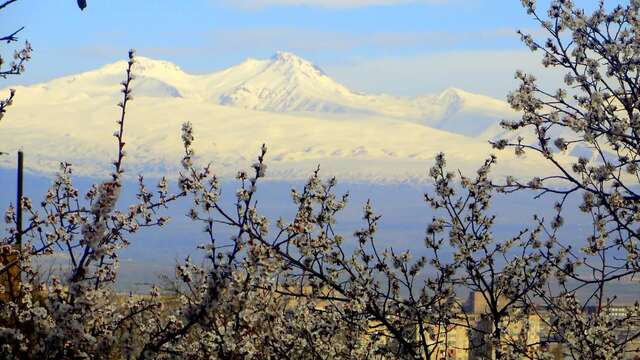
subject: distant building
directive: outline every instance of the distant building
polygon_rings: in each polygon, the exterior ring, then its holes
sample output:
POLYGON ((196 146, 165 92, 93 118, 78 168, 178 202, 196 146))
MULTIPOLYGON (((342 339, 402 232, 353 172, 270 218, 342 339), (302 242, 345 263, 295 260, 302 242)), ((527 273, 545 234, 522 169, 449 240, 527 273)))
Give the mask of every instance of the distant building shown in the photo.
MULTIPOLYGON (((494 351, 493 347, 489 342, 485 340, 485 335, 493 332, 494 328, 493 317, 490 316, 491 307, 487 300, 487 296, 481 292, 474 292, 469 295, 463 309, 471 328, 469 332, 469 359, 475 359, 480 358, 485 359, 494 357, 494 351)), ((532 354, 541 351, 540 340, 541 328, 544 322, 542 318, 536 313, 525 313, 522 309, 519 314, 517 308, 515 313, 503 320, 504 331, 501 335, 501 342, 517 347, 521 351, 525 351, 532 354)), ((497 303, 498 307, 506 306, 507 298, 498 298, 497 303)))
POLYGON ((633 360, 640 360, 640 335, 640 318, 632 315, 632 311, 634 311, 635 305, 625 305, 621 304, 619 305, 607 306, 603 308, 600 308, 596 305, 590 305, 585 308, 585 312, 590 315, 594 316, 602 311, 613 320, 622 321, 624 325, 622 326, 618 326, 616 330, 616 341, 620 344, 625 343, 625 350, 624 359, 633 360))
POLYGON ((465 360, 469 359, 469 329, 465 326, 454 324, 430 325, 426 337, 428 341, 432 346, 430 350, 434 360, 465 360))

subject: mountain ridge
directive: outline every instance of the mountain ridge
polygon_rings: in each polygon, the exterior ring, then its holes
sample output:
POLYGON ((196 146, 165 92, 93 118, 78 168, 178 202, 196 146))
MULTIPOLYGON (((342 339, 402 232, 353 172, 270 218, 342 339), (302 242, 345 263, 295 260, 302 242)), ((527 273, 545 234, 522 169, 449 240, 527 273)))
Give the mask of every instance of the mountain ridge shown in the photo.
MULTIPOLYGON (((128 165, 132 171, 159 176, 179 170, 180 145, 179 131, 182 121, 191 121, 195 128, 197 153, 204 162, 214 161, 221 176, 232 177, 239 168, 248 166, 262 143, 270 145, 270 175, 277 179, 303 179, 319 164, 331 175, 354 181, 379 182, 413 182, 426 180, 426 170, 437 153, 446 152, 452 167, 472 171, 493 151, 484 139, 475 138, 475 134, 498 122, 509 107, 504 102, 454 88, 439 93, 412 98, 355 93, 331 78, 315 65, 290 53, 281 52, 268 59, 248 59, 233 67, 208 74, 191 75, 170 62, 139 57, 134 69, 133 102, 127 111, 128 165)), ((91 176, 104 174, 114 155, 112 134, 118 113, 119 84, 124 75, 125 62, 115 62, 91 71, 55 79, 46 83, 19 88, 17 97, 0 131, 4 152, 22 148, 30 154, 29 167, 38 172, 53 172, 58 161, 69 161, 77 165, 77 173, 91 176)), ((497 174, 517 173, 528 174, 539 168, 532 159, 522 159, 506 164, 497 174)), ((13 166, 13 160, 0 157, 0 166, 13 166)))
MULTIPOLYGON (((318 66, 294 54, 286 52, 277 52, 271 58, 262 60, 250 58, 237 65, 211 73, 196 75, 185 72, 177 65, 167 61, 138 56, 135 71, 139 80, 133 85, 137 96, 168 97, 187 97, 222 105, 254 110, 281 113, 304 113, 309 116, 345 115, 374 115, 400 119, 469 136, 476 136, 503 118, 512 118, 516 115, 505 102, 482 95, 472 93, 453 87, 444 90, 440 93, 409 97, 354 92, 329 76, 318 66)), ((70 88, 67 93, 78 95, 85 93, 89 96, 98 96, 111 93, 117 95, 114 91, 121 79, 125 61, 118 61, 87 72, 55 79, 49 82, 20 88, 27 91, 40 88, 42 90, 66 86, 70 88)))

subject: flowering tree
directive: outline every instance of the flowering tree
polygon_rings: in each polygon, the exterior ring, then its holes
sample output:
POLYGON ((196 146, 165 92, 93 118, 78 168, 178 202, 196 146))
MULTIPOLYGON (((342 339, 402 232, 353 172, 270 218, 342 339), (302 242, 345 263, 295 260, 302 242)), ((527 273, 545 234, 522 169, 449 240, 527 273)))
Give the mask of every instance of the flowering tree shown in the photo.
MULTIPOLYGON (((24 71, 25 63, 30 60, 32 48, 29 42, 25 42, 24 47, 15 51, 13 55, 13 60, 6 66, 6 61, 0 54, 0 77, 5 78, 12 75, 19 75, 24 71)), ((0 99, 0 121, 6 112, 6 108, 11 105, 16 92, 12 89, 7 98, 0 99)), ((17 36, 25 27, 20 28, 8 34, 0 37, 0 41, 8 44, 19 41, 17 36)), ((18 0, 9 0, 0 3, 0 12, 5 11, 7 7, 18 0)))
POLYGON ((114 281, 118 263, 117 250, 128 244, 123 234, 136 232, 141 227, 161 225, 167 220, 154 214, 153 210, 171 201, 180 195, 168 195, 161 181, 157 201, 148 192, 140 178, 139 204, 134 204, 125 212, 118 211, 115 206, 122 186, 123 160, 125 155, 123 138, 126 109, 131 98, 130 85, 132 81, 133 52, 130 52, 126 79, 122 84, 123 101, 117 105, 123 110, 115 136, 117 140, 117 154, 110 180, 91 188, 85 195, 88 205, 81 204, 82 197, 71 181, 71 165, 63 163, 55 181, 38 207, 28 198, 22 198, 22 204, 29 217, 27 226, 22 230, 23 245, 15 248, 17 238, 16 215, 12 206, 6 211, 5 221, 12 225, 8 229, 9 236, 2 240, 3 253, 13 253, 14 261, 3 265, 0 272, 7 272, 16 266, 20 267, 22 281, 17 293, 11 289, 0 314, 0 321, 5 327, 2 333, 3 352, 20 357, 35 357, 45 353, 51 356, 73 357, 86 356, 110 349, 118 338, 116 333, 140 308, 151 309, 155 304, 129 302, 125 309, 113 305, 113 291, 107 286, 114 281), (32 257, 51 255, 57 250, 67 253, 70 265, 65 279, 54 278, 49 282, 41 280, 32 265, 32 257))
POLYGON ((518 131, 530 130, 536 137, 533 143, 502 141, 494 143, 497 148, 512 147, 519 153, 529 152, 538 154, 557 169, 557 175, 523 182, 509 178, 502 190, 508 192, 530 189, 546 195, 557 195, 556 216, 547 233, 548 247, 555 247, 555 252, 542 255, 553 263, 554 278, 562 289, 557 293, 536 290, 535 295, 543 299, 554 316, 550 325, 554 338, 567 346, 567 357, 622 358, 628 343, 639 337, 638 319, 640 312, 638 305, 615 318, 611 312, 617 298, 606 290, 613 283, 621 279, 634 279, 640 269, 639 245, 640 203, 640 123, 638 81, 640 74, 640 1, 630 1, 628 5, 618 5, 609 11, 601 1, 591 15, 576 7, 572 1, 553 1, 545 17, 537 11, 534 1, 523 1, 525 8, 537 20, 548 35, 544 41, 538 41, 528 34, 522 34, 523 41, 531 50, 542 52, 544 67, 563 69, 565 73, 564 86, 549 90, 542 89, 532 75, 517 73, 521 86, 508 97, 512 107, 523 112, 521 121, 504 123, 505 127, 518 131), (556 229, 563 225, 562 211, 569 196, 582 196, 581 210, 593 219, 592 230, 581 247, 575 248, 558 239, 556 229), (578 147, 589 149, 591 157, 582 156, 568 167, 557 159, 556 153, 569 151, 578 147), (578 300, 576 290, 588 286, 594 289, 589 298, 578 300))
MULTIPOLYGON (((25 41, 24 46, 14 51, 13 56, 13 60, 7 64, 5 58, 0 54, 0 77, 5 79, 9 76, 22 74, 25 70, 25 65, 31 58, 31 54, 33 50, 29 42, 25 41)), ((15 90, 11 89, 8 97, 0 100, 0 121, 6 112, 6 108, 11 105, 15 95, 15 90)), ((24 30, 24 26, 8 34, 0 37, 0 42, 10 44, 18 41, 18 34, 24 30)), ((19 0, 6 0, 1 2, 0 3, 0 12, 5 11, 7 7, 17 2, 19 0)), ((77 0, 79 9, 83 10, 87 7, 86 0, 77 0)))
POLYGON ((616 298, 606 290, 614 282, 635 277, 640 269, 638 253, 640 117, 637 92, 640 57, 638 1, 607 11, 602 3, 590 16, 567 0, 552 1, 546 16, 537 12, 534 1, 524 0, 524 6, 550 36, 542 43, 523 33, 522 38, 532 50, 544 52, 544 66, 566 69, 565 86, 554 92, 539 88, 533 76, 519 73, 520 87, 508 97, 512 106, 523 113, 521 121, 504 123, 518 138, 493 141, 494 147, 539 155, 558 169, 555 176, 530 179, 508 178, 500 184, 489 173, 497 158, 491 156, 472 177, 448 171, 441 153, 429 173, 435 187, 424 198, 435 213, 424 238, 428 255, 414 259, 410 253, 381 247, 376 238, 379 218, 370 202, 363 207, 363 226, 348 238, 334 229, 349 196, 335 193, 336 179, 322 180, 318 169, 302 188, 290 193, 297 212, 290 218, 270 222, 259 209, 254 197, 266 172, 264 145, 250 171, 237 173, 238 188, 230 209, 224 206, 219 181, 211 166, 200 167, 193 162, 196 145, 191 123, 182 126, 183 157, 177 192, 171 194, 167 179, 162 178, 152 192, 140 175, 136 204, 116 206, 124 183, 126 112, 130 103, 135 59, 131 51, 122 88, 121 115, 116 124, 116 154, 110 178, 82 195, 73 185, 71 165, 65 163, 39 206, 23 198, 28 218, 23 247, 16 249, 16 216, 11 206, 5 214, 9 234, 1 239, 2 250, 17 259, 0 267, 0 275, 19 265, 22 278, 17 290, 0 288, 0 353, 7 358, 162 358, 441 359, 466 354, 471 358, 528 359, 572 358, 622 359, 640 337, 640 305, 616 311, 616 298), (118 252, 129 244, 128 236, 147 227, 162 226, 168 221, 160 212, 178 200, 190 201, 189 218, 205 229, 204 262, 200 265, 189 259, 177 265, 175 280, 162 291, 154 286, 149 295, 119 295, 113 290, 118 271, 118 252), (552 221, 539 217, 510 238, 496 238, 491 203, 494 194, 529 190, 558 198, 552 221), (570 196, 582 196, 581 210, 593 218, 593 231, 577 249, 560 237, 565 205, 570 196), (64 273, 45 280, 33 265, 33 258, 63 253, 69 264, 64 273), (582 145, 594 154, 567 167, 556 155, 582 145), (480 304, 471 309, 458 296, 469 291, 480 304), (584 287, 592 289, 591 296, 582 299, 577 292, 584 287), (449 341, 454 332, 467 340, 460 344, 449 341), (219 236, 221 227, 233 230, 230 238, 219 236), (533 143, 524 141, 527 130, 535 135, 533 143))

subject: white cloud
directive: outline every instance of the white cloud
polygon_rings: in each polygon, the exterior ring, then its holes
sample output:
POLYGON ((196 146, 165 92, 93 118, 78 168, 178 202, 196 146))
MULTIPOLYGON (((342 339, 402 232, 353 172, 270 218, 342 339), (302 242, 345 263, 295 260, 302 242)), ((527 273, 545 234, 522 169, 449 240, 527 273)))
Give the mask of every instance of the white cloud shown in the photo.
MULTIPOLYGON (((407 33, 381 32, 366 35, 292 28, 249 28, 234 30, 217 31, 207 35, 206 47, 187 49, 139 49, 150 56, 162 58, 181 56, 192 57, 204 54, 219 57, 225 53, 231 60, 225 65, 232 65, 246 57, 266 57, 278 50, 291 51, 313 62, 337 80, 358 91, 412 96, 436 92, 452 86, 502 99, 518 85, 513 76, 517 69, 535 73, 543 84, 551 85, 561 83, 562 76, 543 69, 540 63, 539 54, 533 54, 523 47, 497 50, 503 44, 519 46, 515 30, 503 28, 490 29, 476 32, 420 32, 407 33), (457 50, 461 45, 474 44, 487 44, 487 49, 457 50)), ((205 64, 199 72, 212 70, 205 64)), ((188 62, 183 64, 175 59, 188 70, 188 62)))
POLYGON ((221 0, 222 2, 239 7, 248 8, 262 8, 272 6, 308 6, 328 8, 348 8, 372 6, 415 4, 445 4, 460 1, 454 0, 221 0))
POLYGON ((288 50, 293 52, 346 51, 357 50, 394 52, 398 50, 428 51, 432 52, 457 47, 464 44, 469 45, 485 44, 489 47, 496 43, 512 42, 514 44, 519 44, 518 36, 515 29, 505 28, 499 28, 476 31, 436 31, 394 32, 384 31, 370 32, 365 34, 289 27, 261 27, 257 28, 227 29, 215 31, 208 34, 204 41, 209 46, 214 48, 218 52, 253 50, 288 50))
POLYGON ((353 59, 348 63, 320 65, 328 74, 352 89, 368 92, 385 93, 410 96, 436 92, 452 86, 502 99, 519 84, 514 78, 515 70, 521 70, 536 74, 542 86, 552 87, 562 83, 562 76, 559 72, 543 68, 540 62, 539 54, 533 54, 527 50, 468 50, 464 51, 446 51, 421 55, 353 59))
MULTIPOLYGON (((235 64, 248 57, 267 57, 279 50, 290 51, 317 63, 322 69, 334 71, 360 88, 388 88, 404 94, 423 89, 428 83, 411 82, 410 86, 400 86, 390 78, 382 82, 373 82, 371 75, 388 69, 384 62, 389 61, 400 66, 406 80, 413 80, 411 72, 403 70, 409 65, 417 75, 427 71, 421 66, 426 60, 435 61, 451 51, 460 62, 464 60, 464 53, 451 50, 482 44, 486 49, 520 44, 514 29, 506 28, 485 29, 480 31, 423 31, 403 32, 381 31, 366 33, 308 29, 300 27, 244 27, 231 29, 221 29, 200 34, 196 45, 180 45, 178 41, 165 46, 138 46, 138 50, 150 57, 170 60, 179 64, 185 69, 196 72, 206 72, 235 64), (425 54, 412 56, 386 57, 386 54, 425 54), (369 74, 364 69, 377 69, 369 74), (355 54, 361 54, 363 58, 354 58, 355 54)), ((40 50, 46 52, 46 56, 34 58, 32 69, 23 76, 15 79, 16 83, 32 83, 82 70, 89 70, 107 62, 122 58, 122 48, 108 42, 78 47, 63 47, 64 51, 40 50), (52 59, 61 65, 52 70, 41 64, 52 59), (81 54, 83 62, 71 61, 66 54, 81 54)), ((477 69, 480 64, 474 62, 457 73, 470 73, 464 69, 477 69)), ((489 66, 495 66, 495 60, 491 58, 489 66)), ((449 67, 448 60, 438 62, 449 67)), ((438 72, 433 76, 444 76, 438 72)))

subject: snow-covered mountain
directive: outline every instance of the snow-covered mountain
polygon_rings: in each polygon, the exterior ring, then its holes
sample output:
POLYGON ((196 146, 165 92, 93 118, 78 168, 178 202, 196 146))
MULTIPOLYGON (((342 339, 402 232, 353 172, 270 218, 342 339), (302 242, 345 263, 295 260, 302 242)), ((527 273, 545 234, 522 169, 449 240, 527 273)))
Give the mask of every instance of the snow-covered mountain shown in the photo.
MULTIPOLYGON (((380 181, 422 180, 436 152, 446 151, 453 166, 469 170, 478 166, 491 151, 484 138, 475 137, 486 132, 502 119, 517 116, 502 101, 452 88, 438 94, 407 98, 384 95, 370 95, 353 92, 328 76, 315 65, 290 53, 279 52, 270 59, 263 60, 249 59, 238 65, 215 73, 200 75, 188 74, 172 63, 139 57, 135 66, 134 101, 131 105, 126 127, 130 169, 157 174, 171 172, 178 166, 180 154, 179 129, 182 121, 194 122, 197 140, 196 147, 203 161, 213 160, 220 175, 231 176, 239 168, 249 163, 263 142, 270 145, 271 177, 288 179, 305 177, 319 163, 327 173, 351 180, 380 181)), ((28 157, 27 165, 36 171, 55 172, 57 161, 66 160, 76 164, 80 173, 92 175, 104 173, 114 155, 114 141, 111 136, 119 109, 115 107, 126 63, 122 61, 107 65, 97 70, 59 78, 46 83, 17 88, 16 100, 0 126, 0 143, 4 152, 24 147, 28 157)), ((516 172, 523 175, 540 168, 532 159, 523 159, 505 165, 501 173, 516 172)), ((0 164, 10 166, 12 161, 5 156, 0 164)))
MULTIPOLYGON (((138 78, 135 87, 136 96, 163 97, 181 97, 221 105, 253 110, 283 113, 303 113, 307 116, 339 116, 368 115, 388 117, 412 122, 471 136, 477 135, 503 118, 511 118, 516 116, 505 102, 454 88, 448 89, 439 94, 408 98, 385 95, 371 95, 353 92, 325 74, 319 67, 291 53, 279 52, 268 60, 249 59, 240 64, 219 72, 203 75, 189 75, 172 63, 140 57, 136 69, 138 78)), ((116 89, 120 81, 125 61, 104 66, 98 70, 66 77, 31 87, 30 90, 40 89, 42 95, 55 102, 74 99, 78 96, 117 95, 116 89)))

